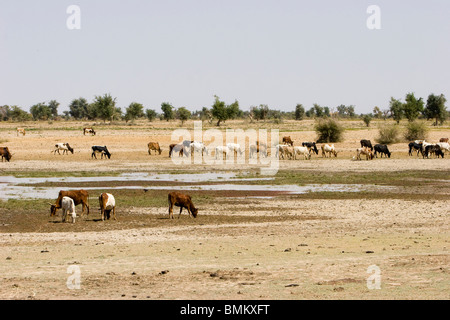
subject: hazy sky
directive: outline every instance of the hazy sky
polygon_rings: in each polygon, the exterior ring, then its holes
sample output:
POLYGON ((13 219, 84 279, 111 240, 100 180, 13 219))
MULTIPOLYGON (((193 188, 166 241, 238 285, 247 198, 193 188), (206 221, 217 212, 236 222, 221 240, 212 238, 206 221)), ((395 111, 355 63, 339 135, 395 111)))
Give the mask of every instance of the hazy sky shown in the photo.
POLYGON ((184 106, 193 111, 212 106, 215 94, 227 103, 239 101, 241 109, 248 110, 250 106, 265 104, 274 109, 292 111, 297 103, 302 103, 307 110, 315 103, 333 108, 341 104, 355 105, 357 113, 370 113, 375 105, 386 110, 391 96, 403 99, 408 92, 415 92, 417 96, 427 98, 430 93, 444 94, 450 101, 450 0, 417 1, 345 0, 340 1, 262 0, 115 0, 66 1, 62 0, 0 0, 0 105, 17 105, 27 110, 34 104, 55 99, 60 102, 59 112, 66 110, 73 99, 84 96, 90 103, 96 95, 111 94, 123 111, 133 100, 161 113, 160 104, 167 101, 178 107, 184 106), (381 30, 370 30, 365 22, 372 15, 366 12, 369 5, 378 5, 381 11, 381 30), (81 10, 79 30, 70 30, 65 23, 71 14, 65 12, 70 5, 77 5, 81 10))

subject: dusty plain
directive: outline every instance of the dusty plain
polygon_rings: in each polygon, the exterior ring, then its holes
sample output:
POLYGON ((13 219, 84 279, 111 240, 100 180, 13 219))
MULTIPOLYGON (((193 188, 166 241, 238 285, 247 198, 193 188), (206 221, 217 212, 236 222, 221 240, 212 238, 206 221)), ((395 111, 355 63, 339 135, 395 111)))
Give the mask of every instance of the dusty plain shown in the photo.
MULTIPOLYGON (((181 127, 178 122, 96 124, 97 136, 84 136, 81 129, 93 122, 56 122, 0 123, 0 146, 8 146, 13 154, 12 162, 0 162, 0 179, 10 176, 23 177, 81 177, 147 173, 170 174, 233 173, 240 177, 272 178, 245 182, 255 185, 255 190, 196 190, 191 193, 200 215, 194 220, 184 211, 178 220, 178 209, 173 220, 168 219, 167 188, 177 187, 180 191, 199 182, 163 181, 133 181, 134 190, 125 188, 128 184, 119 181, 75 182, 41 182, 39 188, 56 187, 61 189, 98 188, 90 192, 90 215, 77 218, 76 224, 61 223, 60 217, 50 217, 48 202, 57 199, 12 199, 0 202, 0 299, 76 300, 143 299, 281 300, 328 299, 450 299, 449 255, 450 195, 450 153, 437 160, 409 155, 406 141, 391 145, 392 158, 357 161, 353 159, 361 138, 375 141, 381 121, 367 128, 361 121, 345 121, 344 141, 335 144, 339 152, 337 158, 322 158, 320 153, 309 160, 280 160, 277 174, 273 176, 260 175, 260 165, 249 164, 247 152, 244 163, 233 162, 220 165, 207 163, 176 164, 167 155, 174 130, 186 128, 192 132, 192 120, 181 127), (117 200, 117 220, 101 221, 97 201, 100 192, 112 192, 117 200), (256 188, 262 185, 310 185, 324 185, 324 191, 299 194, 256 188), (333 184, 366 185, 373 189, 357 192, 332 192, 325 187, 333 184), (91 159, 91 145, 106 145, 113 155, 109 160, 91 159), (56 142, 70 142, 75 154, 61 155, 51 153, 56 142), (73 274, 68 272, 70 265, 80 269, 80 289, 70 289, 67 282, 73 274), (163 150, 161 155, 147 153, 147 144, 158 140, 163 150), (18 125, 27 128, 26 136, 17 136, 15 130, 18 125), (143 191, 149 185, 162 188, 143 191), (378 279, 379 289, 372 288, 378 279)), ((220 129, 278 129, 280 138, 289 134, 296 145, 316 139, 312 121, 285 121, 279 124, 229 121, 220 129)), ((450 127, 431 127, 427 141, 436 142, 442 137, 450 137, 450 127)), ((204 124, 203 130, 216 129, 214 125, 204 124)), ((221 184, 216 180, 205 185, 221 184)), ((238 185, 244 182, 225 182, 238 185)))

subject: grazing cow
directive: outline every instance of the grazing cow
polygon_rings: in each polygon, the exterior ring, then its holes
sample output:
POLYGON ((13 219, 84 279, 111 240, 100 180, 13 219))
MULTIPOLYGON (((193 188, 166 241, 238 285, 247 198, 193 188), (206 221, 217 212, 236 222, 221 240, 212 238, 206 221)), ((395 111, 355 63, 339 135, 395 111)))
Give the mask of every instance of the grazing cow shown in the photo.
POLYGON ((160 153, 158 154, 161 155, 162 151, 158 142, 149 142, 148 145, 148 154, 151 155, 151 150, 154 150, 160 153))
POLYGON ((84 135, 89 134, 94 135, 92 136, 96 135, 96 133, 94 129, 92 128, 85 128, 84 127, 83 132, 84 135))
POLYGON ((228 143, 226 146, 229 148, 230 152, 234 152, 234 153, 237 157, 237 154, 241 155, 245 152, 243 152, 240 145, 238 144, 232 143, 228 143))
POLYGON ((290 136, 284 136, 282 140, 283 144, 284 144, 288 145, 293 146, 294 142, 295 141, 292 141, 290 136))
POLYGON ((17 128, 17 136, 19 136, 19 134, 23 134, 21 135, 25 136, 25 129, 23 128, 17 128))
POLYGON ((207 153, 205 154, 208 155, 208 150, 206 146, 201 142, 195 142, 194 140, 194 142, 190 144, 191 155, 192 154, 195 152, 201 152, 201 153, 203 157, 203 153, 207 153))
POLYGON ((75 223, 76 215, 75 209, 75 205, 73 199, 69 197, 65 196, 66 197, 63 197, 61 201, 62 217, 62 222, 64 222, 66 221, 67 213, 72 217, 72 223, 75 223))
POLYGON ((169 147, 169 157, 172 157, 174 153, 178 152, 179 153, 179 157, 182 157, 184 154, 186 152, 184 147, 183 144, 171 144, 169 147))
POLYGON ((294 160, 296 160, 296 155, 299 154, 303 155, 304 159, 304 160, 309 159, 311 159, 311 153, 309 148, 305 146, 299 147, 301 146, 295 146, 293 150, 294 156, 294 160))
POLYGON ((283 149, 283 155, 287 157, 288 159, 293 160, 294 160, 294 147, 290 147, 290 146, 283 145, 282 147, 283 149))
POLYGON ((232 151, 228 146, 217 146, 215 149, 215 159, 218 159, 219 155, 222 155, 220 156, 223 160, 223 158, 228 159, 229 156, 232 151))
POLYGON ((12 157, 12 155, 9 150, 8 147, 0 147, 0 154, 2 158, 2 162, 4 161, 3 159, 6 159, 7 162, 11 162, 10 161, 12 157))
POLYGON ((89 206, 88 202, 89 196, 88 192, 84 190, 77 190, 65 191, 61 190, 55 203, 56 204, 53 204, 49 203, 51 207, 50 209, 51 214, 49 215, 52 216, 56 215, 57 210, 62 208, 62 200, 64 197, 68 197, 72 199, 74 201, 74 205, 76 206, 80 204, 82 204, 82 210, 81 217, 84 213, 86 208, 87 210, 87 214, 89 214, 89 206))
POLYGON ((375 152, 374 153, 375 157, 377 157, 377 153, 379 153, 381 154, 381 158, 383 157, 383 153, 386 157, 387 155, 390 159, 391 153, 388 149, 387 145, 377 144, 374 147, 375 152))
POLYGON ((365 155, 366 156, 366 160, 372 160, 374 157, 372 150, 368 147, 365 147, 361 148, 357 148, 357 154, 356 158, 357 160, 361 160, 361 155, 365 155))
POLYGON ((410 142, 408 146, 409 146, 409 156, 412 156, 412 152, 413 150, 417 150, 417 156, 419 155, 419 151, 423 156, 424 149, 422 144, 419 144, 415 142, 410 142))
POLYGON ((319 151, 317 147, 315 142, 304 142, 303 141, 302 146, 307 147, 310 151, 311 153, 311 149, 317 156, 319 152, 319 151))
POLYGON ((441 143, 448 143, 449 142, 449 138, 442 138, 438 141, 441 143))
POLYGON ((322 157, 328 158, 327 157, 327 153, 330 158, 331 158, 332 153, 336 158, 337 156, 337 152, 333 143, 331 146, 327 144, 325 144, 321 146, 322 153, 322 157))
POLYGON ((113 216, 114 220, 116 220, 115 209, 116 208, 116 204, 115 199, 113 195, 109 193, 102 193, 99 197, 99 202, 102 220, 103 222, 105 219, 105 217, 109 220, 111 216, 111 211, 113 212, 113 216))
POLYGON ((373 151, 373 147, 370 140, 364 140, 364 139, 360 141, 361 147, 362 148, 366 147, 370 149, 372 151, 373 151))
POLYGON ((258 141, 256 141, 256 146, 258 146, 267 147, 266 143, 261 143, 258 141))
POLYGON ((68 152, 74 153, 74 149, 70 147, 71 146, 67 143, 57 143, 55 146, 55 150, 51 152, 55 154, 56 154, 57 151, 59 155, 60 153, 61 155, 60 150, 64 151, 63 152, 63 156, 65 154, 68 154, 68 152))
POLYGON ((105 160, 106 158, 110 159, 111 158, 111 154, 108 150, 106 146, 92 146, 92 151, 91 158, 93 158, 97 159, 96 154, 101 154, 101 159, 103 159, 104 154, 105 156, 105 160))
POLYGON ((283 147, 284 145, 279 144, 275 146, 276 150, 276 157, 282 159, 280 158, 284 159, 284 151, 283 147))
POLYGON ((443 151, 444 154, 446 152, 444 151, 449 151, 450 153, 450 144, 446 142, 440 142, 436 144, 440 147, 441 151, 443 151))
POLYGON ((196 218, 198 213, 198 209, 196 208, 195 207, 191 199, 191 196, 177 192, 171 192, 168 194, 169 212, 169 218, 173 219, 173 206, 181 207, 180 208, 180 212, 178 218, 180 218, 183 207, 187 209, 189 214, 189 217, 191 217, 191 213, 194 218, 196 218))
POLYGON ((440 155, 443 159, 444 158, 444 154, 439 145, 427 145, 423 153, 423 158, 430 158, 430 157, 433 153, 435 156, 435 157, 439 158, 440 155))
POLYGON ((268 156, 267 151, 266 145, 264 144, 259 144, 257 140, 256 144, 257 143, 256 145, 251 145, 249 149, 249 158, 253 158, 253 156, 255 153, 259 153, 263 156, 266 157, 268 156))

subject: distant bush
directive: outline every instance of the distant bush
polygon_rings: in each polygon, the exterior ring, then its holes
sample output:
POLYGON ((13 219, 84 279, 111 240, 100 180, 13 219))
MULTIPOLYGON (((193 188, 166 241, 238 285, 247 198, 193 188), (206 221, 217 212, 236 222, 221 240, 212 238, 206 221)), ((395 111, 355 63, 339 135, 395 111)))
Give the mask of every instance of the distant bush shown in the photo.
POLYGON ((339 142, 343 140, 344 129, 336 120, 330 119, 320 119, 315 125, 315 130, 318 137, 316 142, 320 143, 339 142))
POLYGON ((425 122, 421 122, 416 121, 412 122, 409 122, 406 127, 406 130, 404 134, 404 138, 408 141, 419 140, 423 140, 427 138, 428 133, 428 129, 425 122))
POLYGON ((377 138, 375 140, 377 143, 389 145, 387 144, 393 144, 399 142, 400 138, 399 137, 399 127, 396 125, 387 125, 379 128, 379 134, 377 138))

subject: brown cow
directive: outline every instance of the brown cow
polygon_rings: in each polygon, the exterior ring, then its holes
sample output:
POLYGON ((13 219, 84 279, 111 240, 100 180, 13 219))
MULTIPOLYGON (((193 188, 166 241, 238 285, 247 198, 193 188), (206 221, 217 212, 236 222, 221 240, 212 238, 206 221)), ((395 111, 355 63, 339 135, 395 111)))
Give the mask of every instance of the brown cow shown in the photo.
POLYGON ((17 136, 19 136, 19 134, 22 134, 24 137, 26 133, 25 134, 25 129, 23 128, 17 128, 17 136))
POLYGON ((115 221, 116 219, 115 211, 116 205, 115 199, 113 195, 108 193, 102 193, 99 197, 99 202, 102 219, 103 222, 105 219, 105 216, 109 221, 111 214, 111 210, 113 213, 113 217, 115 221))
POLYGON ((162 151, 158 142, 149 142, 148 145, 148 152, 150 156, 151 154, 151 150, 154 150, 159 152, 159 155, 161 155, 162 151))
POLYGON ((190 196, 188 195, 177 192, 171 192, 168 194, 169 212, 169 218, 173 219, 173 206, 181 207, 180 208, 179 219, 183 208, 187 208, 189 215, 190 218, 192 213, 193 218, 197 218, 198 210, 199 209, 195 208, 190 196))
POLYGON ((12 157, 12 155, 9 150, 8 147, 0 147, 0 155, 2 158, 2 163, 4 160, 3 161, 4 157, 8 163, 12 157))
POLYGON ((290 136, 284 136, 282 140, 283 144, 285 144, 293 146, 294 142, 292 141, 290 136))
POLYGON ((359 160, 361 160, 361 154, 366 156, 366 160, 372 160, 374 157, 374 155, 372 151, 369 147, 365 147, 361 148, 357 148, 357 155, 356 159, 359 160))
POLYGON ((86 207, 87 209, 87 214, 89 214, 89 206, 88 202, 89 196, 88 192, 84 190, 77 190, 65 191, 61 190, 59 193, 58 198, 54 204, 49 203, 51 206, 51 212, 50 216, 52 216, 56 215, 57 210, 61 208, 61 204, 62 198, 66 196, 73 199, 75 206, 82 204, 82 211, 81 216, 82 216, 85 210, 86 207))

